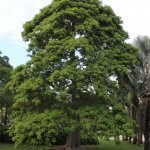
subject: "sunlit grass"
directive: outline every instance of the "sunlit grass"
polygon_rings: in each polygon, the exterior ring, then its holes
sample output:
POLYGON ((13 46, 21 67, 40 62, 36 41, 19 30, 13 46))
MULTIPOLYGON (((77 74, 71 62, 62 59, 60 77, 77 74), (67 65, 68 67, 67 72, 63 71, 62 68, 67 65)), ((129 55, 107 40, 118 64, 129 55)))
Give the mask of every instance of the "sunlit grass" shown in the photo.
MULTIPOLYGON (((84 146, 86 147, 89 149, 90 147, 90 150, 143 150, 143 146, 139 146, 131 144, 130 144, 127 142, 122 142, 119 144, 115 144, 115 142, 113 141, 101 141, 100 145, 84 146)), ((14 144, 0 144, 0 150, 14 150, 14 144)), ((19 150, 32 150, 32 147, 31 146, 27 146, 24 145, 20 146, 16 149, 19 150)), ((43 147, 42 150, 47 150, 47 149, 43 147)))

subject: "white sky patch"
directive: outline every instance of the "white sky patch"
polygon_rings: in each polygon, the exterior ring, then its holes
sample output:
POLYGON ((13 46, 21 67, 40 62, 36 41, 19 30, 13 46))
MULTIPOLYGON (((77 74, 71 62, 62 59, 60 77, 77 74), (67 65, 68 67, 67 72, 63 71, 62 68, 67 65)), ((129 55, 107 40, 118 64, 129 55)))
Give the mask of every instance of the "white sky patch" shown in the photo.
MULTIPOLYGON (((47 5, 51 3, 52 0, 0 0, 0 45, 4 45, 0 49, 5 54, 10 57, 11 63, 13 63, 15 67, 16 66, 20 64, 25 63, 26 59, 22 59, 25 57, 25 53, 27 46, 22 40, 21 33, 23 24, 27 21, 31 20, 34 16, 34 15, 38 13, 40 9, 47 5), (1 42, 5 40, 10 42, 8 43, 13 43, 12 45, 10 44, 9 45, 10 48, 5 47, 5 45, 1 42), (20 60, 16 61, 14 57, 14 56, 20 60), (17 45, 18 46, 19 46, 18 50, 16 50, 17 45), (14 54, 12 56, 12 53, 16 53, 14 54), (19 48, 21 48, 20 52, 19 48)), ((129 42, 132 42, 134 38, 138 36, 139 35, 145 35, 150 36, 150 0, 102 0, 104 4, 110 5, 113 9, 116 14, 116 15, 121 17, 123 21, 123 26, 125 30, 129 33, 130 38, 129 42)), ((80 37, 76 37, 74 38, 78 38, 80 37)))
MULTIPOLYGON (((51 3, 51 0, 0 0, 1 4, 0 5, 0 21, 1 19, 0 26, 0 39, 4 37, 8 37, 18 42, 18 40, 22 40, 21 36, 22 26, 25 22, 33 18, 34 15, 39 12, 39 8, 40 9, 47 5, 51 3)), ((150 8, 149 10, 150 5, 150 1, 148 0, 102 0, 104 4, 110 5, 113 9, 117 15, 121 17, 124 23, 123 25, 126 31, 129 32, 130 38, 132 40, 138 35, 146 35, 150 36, 150 28, 149 30, 150 24, 150 8)))
POLYGON ((145 35, 150 36, 150 1, 148 0, 102 0, 104 5, 105 4, 106 4, 111 6, 116 14, 116 15, 121 17, 123 21, 123 25, 124 29, 128 32, 130 37, 130 41, 131 41, 139 35, 145 35))
POLYGON ((112 81, 117 81, 117 77, 115 76, 111 76, 108 78, 112 81))
POLYGON ((77 39, 81 37, 79 34, 76 34, 75 39, 77 39))
MULTIPOLYGON (((15 40, 19 45, 18 40, 22 40, 21 36, 22 26, 25 22, 33 18, 34 15, 39 12, 39 8, 40 9, 47 5, 51 3, 51 0, 0 0, 1 4, 0 5, 0 21, 1 19, 0 26, 0 38, 7 37, 8 37, 14 40, 15 40)), ((137 35, 146 35, 150 36, 150 28, 149 30, 150 24, 150 8, 149 10, 150 5, 150 1, 148 0, 103 0, 103 3, 111 6, 117 15, 121 17, 124 23, 123 25, 126 31, 128 31, 131 39, 133 40, 137 35)))
POLYGON ((6 37, 13 40, 19 44, 22 44, 17 42, 20 41, 22 41, 21 34, 22 29, 22 25, 27 21, 33 18, 35 14, 39 12, 39 10, 45 6, 46 5, 50 4, 51 0, 0 0, 0 22, 0 39, 5 38, 3 37, 7 38, 6 37))

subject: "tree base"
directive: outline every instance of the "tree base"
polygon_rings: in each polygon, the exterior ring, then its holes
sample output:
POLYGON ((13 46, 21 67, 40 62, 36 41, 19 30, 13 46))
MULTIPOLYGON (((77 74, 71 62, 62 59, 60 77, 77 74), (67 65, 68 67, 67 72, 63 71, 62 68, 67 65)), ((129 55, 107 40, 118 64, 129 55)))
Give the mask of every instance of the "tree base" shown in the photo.
POLYGON ((83 150, 80 148, 72 148, 68 147, 68 148, 65 149, 67 150, 83 150))
POLYGON ((81 150, 81 146, 80 135, 80 130, 81 129, 77 128, 75 130, 69 133, 68 134, 66 145, 66 150, 81 150))

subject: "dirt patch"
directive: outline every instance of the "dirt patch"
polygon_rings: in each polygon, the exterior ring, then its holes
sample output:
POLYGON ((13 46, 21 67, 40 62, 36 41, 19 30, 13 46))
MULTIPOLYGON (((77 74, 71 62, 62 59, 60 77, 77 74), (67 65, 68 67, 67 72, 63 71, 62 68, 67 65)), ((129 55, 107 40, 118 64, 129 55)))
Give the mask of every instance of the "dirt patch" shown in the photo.
POLYGON ((55 146, 50 149, 52 150, 65 150, 65 146, 55 146))
MULTIPOLYGON (((50 149, 51 150, 65 150, 65 146, 55 146, 50 149)), ((91 147, 91 148, 88 146, 82 146, 82 149, 80 150, 97 150, 97 148, 91 147)))

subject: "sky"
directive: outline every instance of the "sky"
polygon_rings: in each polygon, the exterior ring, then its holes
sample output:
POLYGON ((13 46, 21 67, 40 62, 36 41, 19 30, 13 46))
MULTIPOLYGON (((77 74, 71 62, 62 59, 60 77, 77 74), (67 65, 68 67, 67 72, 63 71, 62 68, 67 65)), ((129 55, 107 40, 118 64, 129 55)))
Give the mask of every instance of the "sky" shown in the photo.
POLYGON ((21 33, 23 30, 23 28, 22 27, 25 22, 31 20, 34 16, 34 15, 38 13, 40 9, 49 4, 50 4, 51 0, 0 0, 0 51, 2 51, 2 53, 10 58, 10 63, 15 67, 21 64, 23 64, 29 59, 27 56, 28 53, 26 51, 27 47, 27 43, 26 43, 22 40, 21 33))
MULTIPOLYGON (((1 3, 0 8, 0 51, 2 51, 2 53, 10 58, 10 63, 15 67, 21 64, 23 64, 29 59, 27 56, 28 53, 26 51, 27 47, 27 43, 26 43, 22 40, 21 33, 23 30, 22 25, 27 21, 31 20, 34 16, 34 15, 38 13, 40 9, 47 5, 51 3, 51 0, 0 0, 1 3)), ((145 35, 150 36, 150 1, 148 0, 103 0, 103 4, 106 4, 111 6, 116 14, 122 18, 123 24, 124 29, 128 32, 130 37, 129 42, 132 42, 134 38, 135 38, 139 35, 145 35)))

